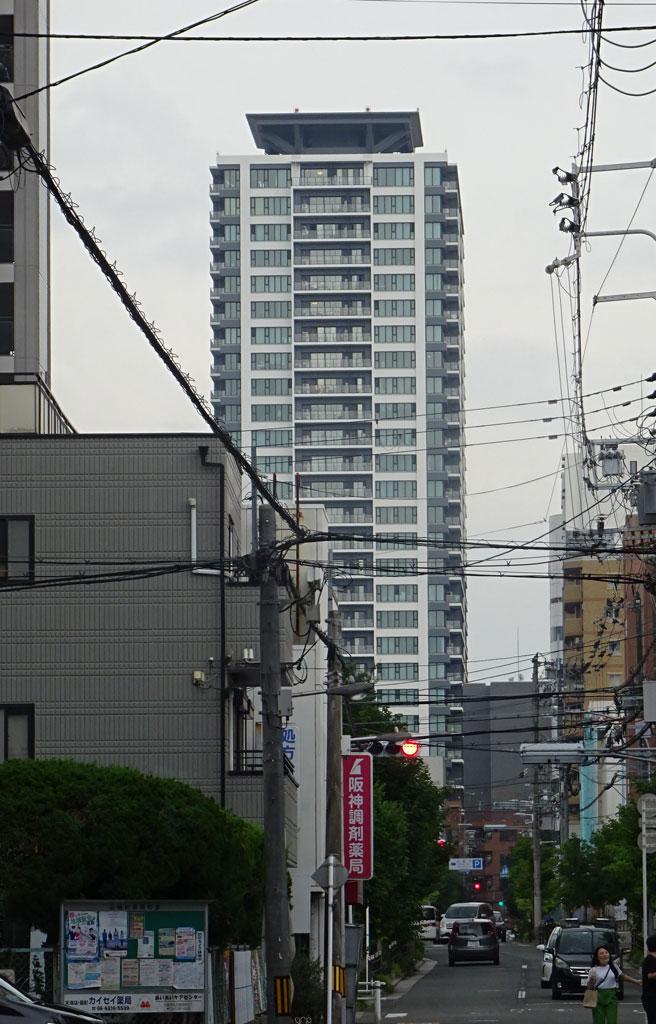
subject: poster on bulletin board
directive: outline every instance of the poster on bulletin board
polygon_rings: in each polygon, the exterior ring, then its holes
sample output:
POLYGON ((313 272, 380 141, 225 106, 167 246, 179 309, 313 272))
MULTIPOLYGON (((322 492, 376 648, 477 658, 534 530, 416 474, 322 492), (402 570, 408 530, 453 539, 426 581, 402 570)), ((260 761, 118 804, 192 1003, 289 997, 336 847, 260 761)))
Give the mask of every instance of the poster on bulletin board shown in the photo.
POLYGON ((204 1012, 207 971, 206 957, 208 926, 207 903, 179 901, 117 901, 72 901, 63 904, 61 910, 61 988, 64 1005, 94 1014, 196 1012, 204 1012))

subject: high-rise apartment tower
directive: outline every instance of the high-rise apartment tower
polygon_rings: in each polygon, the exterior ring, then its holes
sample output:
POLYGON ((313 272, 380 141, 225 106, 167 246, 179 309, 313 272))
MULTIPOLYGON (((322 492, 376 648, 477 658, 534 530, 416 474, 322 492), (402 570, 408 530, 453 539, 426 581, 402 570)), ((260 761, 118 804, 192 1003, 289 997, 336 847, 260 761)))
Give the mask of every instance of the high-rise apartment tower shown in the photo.
POLYGON ((444 154, 424 154, 419 113, 251 114, 247 116, 259 153, 218 159, 212 169, 212 366, 214 410, 248 453, 254 447, 260 472, 276 477, 277 495, 292 503, 298 478, 301 502, 325 502, 332 533, 332 583, 338 591, 345 644, 357 670, 375 671, 380 700, 402 713, 411 732, 425 738, 425 752, 446 757, 446 782, 462 785, 462 697, 466 651, 466 596, 461 564, 464 534, 463 365, 463 230, 457 169, 444 154))

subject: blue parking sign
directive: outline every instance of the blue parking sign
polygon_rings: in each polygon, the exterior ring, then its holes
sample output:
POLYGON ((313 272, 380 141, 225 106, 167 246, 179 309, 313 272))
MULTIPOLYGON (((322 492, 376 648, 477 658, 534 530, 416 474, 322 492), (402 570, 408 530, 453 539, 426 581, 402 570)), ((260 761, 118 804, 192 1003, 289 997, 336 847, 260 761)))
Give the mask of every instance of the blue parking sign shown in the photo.
POLYGON ((483 862, 482 858, 472 858, 472 870, 481 870, 483 867, 483 862))

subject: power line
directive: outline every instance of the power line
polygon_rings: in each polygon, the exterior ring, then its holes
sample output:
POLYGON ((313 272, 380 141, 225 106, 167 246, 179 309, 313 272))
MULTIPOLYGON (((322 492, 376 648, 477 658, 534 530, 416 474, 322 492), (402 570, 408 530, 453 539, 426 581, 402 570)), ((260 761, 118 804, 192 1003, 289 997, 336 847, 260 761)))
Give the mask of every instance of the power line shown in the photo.
MULTIPOLYGON (((182 34, 204 25, 251 6, 259 0, 241 0, 241 2, 207 17, 188 24, 164 36, 144 37, 121 37, 125 39, 147 39, 143 44, 86 67, 59 79, 29 91, 15 98, 16 102, 24 100, 96 70, 106 67, 123 58, 143 51, 161 42, 168 41, 173 41, 182 34)), ((16 32, 15 36, 34 38, 65 38, 70 39, 86 37, 82 34, 20 33, 16 32)), ((100 35, 94 38, 102 38, 100 35)))

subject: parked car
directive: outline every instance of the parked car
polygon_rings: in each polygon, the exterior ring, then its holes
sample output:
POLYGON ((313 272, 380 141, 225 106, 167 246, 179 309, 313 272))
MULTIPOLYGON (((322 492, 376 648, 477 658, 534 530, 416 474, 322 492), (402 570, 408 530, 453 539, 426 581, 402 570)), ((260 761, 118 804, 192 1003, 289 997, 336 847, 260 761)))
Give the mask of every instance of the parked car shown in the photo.
POLYGON ((454 921, 449 939, 448 950, 448 958, 449 966, 453 966, 459 962, 470 962, 491 961, 494 965, 499 965, 499 944, 494 920, 486 917, 473 920, 454 921))
POLYGON ((497 936, 500 941, 505 942, 507 937, 507 926, 504 918, 500 911, 493 911, 497 936))
POLYGON ((101 1018, 85 1014, 71 1008, 44 1005, 35 1001, 21 992, 11 984, 0 976, 0 1024, 64 1024, 103 1024, 101 1018))
POLYGON ((482 902, 470 902, 468 903, 456 903, 448 907, 440 922, 440 941, 444 942, 448 942, 454 922, 457 921, 473 920, 481 918, 485 918, 493 921, 494 917, 493 909, 489 904, 482 902))
MULTIPOLYGON (((557 926, 551 933, 546 944, 540 944, 537 948, 543 952, 541 987, 551 989, 553 999, 559 999, 564 994, 582 994, 586 984, 594 950, 599 944, 607 947, 616 966, 621 970, 621 952, 616 931, 610 928, 579 924, 578 926, 557 926)), ((623 984, 620 979, 617 998, 623 999, 623 984)))
POLYGON ((420 934, 422 939, 436 943, 439 941, 439 924, 440 918, 438 910, 433 905, 422 905, 421 909, 420 934))

